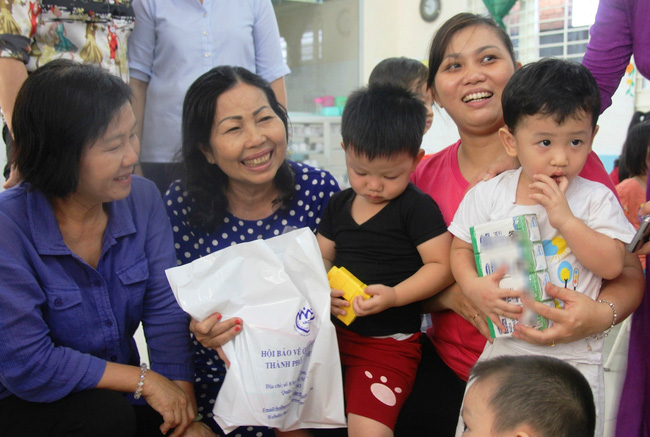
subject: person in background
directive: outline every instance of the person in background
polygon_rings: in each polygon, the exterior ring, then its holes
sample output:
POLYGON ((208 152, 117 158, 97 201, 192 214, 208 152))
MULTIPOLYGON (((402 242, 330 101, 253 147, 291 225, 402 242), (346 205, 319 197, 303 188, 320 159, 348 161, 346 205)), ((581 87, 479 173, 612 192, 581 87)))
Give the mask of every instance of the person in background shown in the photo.
MULTIPOLYGON (((647 24, 650 16, 650 2, 638 0, 600 0, 595 20, 590 30, 590 38, 583 61, 595 78, 601 91, 602 101, 601 111, 605 111, 611 104, 611 98, 620 84, 632 57, 639 73, 645 77, 650 77, 650 28, 647 24)), ((622 391, 616 424, 616 437, 636 436, 650 433, 650 350, 647 346, 650 336, 650 276, 646 276, 646 289, 643 301, 632 317, 626 376, 622 391)), ((646 209, 638 215, 642 215, 650 212, 646 209)), ((638 254, 648 254, 643 248, 638 254)), ((646 199, 650 190, 646 189, 646 199)))
POLYGON ((55 59, 69 59, 77 62, 96 65, 128 82, 127 39, 134 25, 134 12, 129 2, 99 1, 76 3, 69 0, 42 0, 24 1, 3 0, 0 5, 0 102, 5 122, 3 138, 7 147, 7 164, 3 173, 7 180, 3 186, 8 189, 20 181, 19 173, 14 173, 10 178, 11 166, 14 161, 12 125, 14 102, 19 89, 29 73, 55 59), (114 44, 108 43, 110 38, 114 44))
MULTIPOLYGON (((429 71, 423 62, 413 59, 405 57, 391 57, 383 60, 376 65, 372 71, 369 78, 369 85, 380 84, 388 84, 398 86, 411 91, 424 102, 427 113, 424 134, 428 133, 433 121, 433 96, 427 85, 427 80, 429 71)), ((421 330, 425 333, 427 328, 431 326, 430 316, 423 313, 421 330)), ((423 159, 427 158, 426 154, 423 159)))
MULTIPOLYGON (((640 225, 639 218, 639 208, 645 202, 647 181, 648 165, 647 163, 650 144, 650 120, 635 125, 629 131, 623 147, 621 169, 628 177, 615 186, 626 216, 635 229, 638 229, 640 225)), ((645 255, 639 255, 640 260, 644 269, 646 265, 645 255)))
POLYGON ((433 97, 427 85, 428 69, 423 63, 417 60, 404 57, 391 57, 383 60, 376 65, 372 71, 369 78, 368 85, 383 84, 387 84, 401 87, 412 92, 423 101, 427 110, 427 115, 425 125, 424 134, 428 133, 433 121, 433 97))
MULTIPOLYGON (((487 181, 481 181, 467 192, 457 210, 448 230, 454 235, 451 252, 451 267, 464 295, 503 332, 502 317, 519 318, 522 306, 507 302, 508 297, 524 298, 521 290, 499 289, 499 282, 506 272, 504 266, 491 275, 480 277, 477 272, 470 227, 525 214, 535 214, 546 255, 546 263, 550 279, 547 289, 552 286, 570 288, 585 295, 610 311, 611 324, 603 333, 566 343, 539 345, 515 338, 499 337, 487 344, 477 362, 499 356, 512 356, 529 354, 555 356, 573 365, 585 375, 594 393, 597 413, 596 435, 602 436, 604 431, 605 397, 603 361, 603 340, 619 320, 615 305, 599 296, 602 279, 614 279, 622 273, 626 253, 625 244, 631 241, 635 233, 613 192, 603 185, 578 176, 591 152, 600 108, 599 89, 587 68, 574 62, 549 57, 522 67, 510 79, 502 94, 502 105, 505 125, 499 132, 507 154, 518 159, 521 165, 519 169, 506 171, 487 181)), ((519 322, 514 330, 524 326, 519 322)), ((584 315, 587 321, 593 315, 584 315)))
POLYGON ((134 109, 139 125, 139 133, 142 143, 141 164, 143 175, 156 183, 163 194, 179 173, 180 164, 173 164, 181 147, 181 111, 186 90, 195 79, 215 66, 224 65, 241 66, 261 76, 270 83, 280 103, 286 107, 285 75, 289 74, 289 68, 283 60, 278 27, 271 0, 244 0, 232 1, 192 0, 171 1, 165 0, 135 0, 133 4, 137 21, 129 42, 128 53, 132 87, 135 95, 134 109))
POLYGON ((344 377, 344 384, 349 436, 391 436, 400 410, 411 389, 420 359, 420 301, 448 286, 452 281, 449 265, 449 250, 451 239, 439 210, 430 196, 420 191, 408 179, 425 153, 420 147, 427 113, 416 95, 398 85, 372 84, 352 93, 348 99, 342 117, 341 128, 347 168, 351 187, 334 195, 326 207, 316 236, 327 271, 333 266, 344 267, 368 287, 363 291, 371 297, 365 300, 358 296, 351 302, 342 299, 343 291, 332 289, 332 316, 343 316, 352 309, 358 317, 348 326, 334 317, 344 377), (374 387, 380 379, 391 388, 390 397, 378 393, 374 387))
MULTIPOLYGON (((411 179, 420 188, 431 195, 441 209, 446 222, 450 223, 467 189, 478 181, 495 175, 494 163, 501 163, 507 156, 498 132, 504 126, 501 97, 505 85, 518 68, 510 38, 492 19, 478 15, 461 13, 447 20, 434 35, 429 56, 429 86, 438 105, 444 108, 457 125, 461 140, 421 162, 411 179)), ((460 291, 458 284, 454 284, 428 300, 424 309, 432 314, 433 325, 424 337, 422 357, 413 391, 403 408, 396 427, 396 435, 407 436, 422 434, 448 436, 454 435, 469 372, 483 350, 489 334, 486 319, 460 291)), ((553 288, 550 293, 568 303, 563 310, 534 307, 537 312, 554 321, 554 326, 544 331, 532 329, 520 331, 517 335, 531 343, 546 344, 568 342, 601 333, 612 324, 611 308, 572 290, 553 288)), ((642 293, 643 272, 636 256, 627 254, 623 274, 614 280, 603 282, 600 297, 615 304, 620 321, 637 307, 642 293)), ((580 176, 614 187, 602 164, 592 151, 580 176)))
MULTIPOLYGON (((617 185, 621 182, 629 177, 629 173, 623 164, 624 159, 625 161, 624 152, 625 148, 624 145, 621 149, 621 153, 618 158, 614 162, 614 169, 610 173, 610 177, 615 185, 617 185)), ((633 115, 631 119, 630 123, 628 127, 628 134, 633 127, 639 123, 648 120, 648 116, 650 113, 645 113, 640 111, 636 111, 633 115)))
POLYGON ((632 57, 639 72, 645 77, 650 77, 650 29, 647 25, 647 21, 650 14, 650 4, 644 1, 634 0, 600 0, 594 24, 590 27, 590 37, 582 64, 588 68, 597 81, 601 94, 602 103, 601 112, 605 111, 611 104, 613 95, 619 86, 632 57))
POLYGON ((122 80, 98 68, 66 60, 52 60, 28 77, 18 94, 13 114, 17 167, 24 180, 20 185, 0 193, 0 220, 4 229, 0 236, 0 356, 0 416, 5 434, 12 435, 156 436, 169 431, 172 436, 211 436, 201 424, 193 422, 196 411, 192 382, 191 349, 187 317, 178 306, 163 271, 175 265, 171 228, 153 183, 131 175, 137 161, 138 141, 135 131, 136 122, 130 104, 131 90, 122 80), (141 364, 133 334, 141 321, 150 351, 151 371, 141 364), (142 395, 146 402, 133 402, 142 395))
MULTIPOLYGON (((181 179, 173 183, 163 198, 173 230, 178 264, 184 264, 234 244, 273 237, 296 228, 308 227, 315 232, 323 209, 332 195, 339 190, 337 182, 328 172, 286 159, 288 136, 288 118, 269 82, 241 67, 219 66, 200 76, 189 88, 183 104, 183 173, 181 179)), ((191 321, 190 328, 195 336, 195 386, 198 402, 198 410, 205 422, 219 435, 224 435, 213 420, 212 410, 228 366, 218 355, 221 345, 243 330, 243 321, 238 318, 221 321, 221 314, 214 314, 202 322, 191 321)), ((273 430, 257 427, 240 427, 233 433, 245 436, 273 436, 273 430)), ((305 435, 298 431, 290 435, 305 435)))
POLYGON ((592 392, 586 379, 580 372, 568 363, 552 357, 526 355, 514 357, 499 357, 477 363, 472 370, 462 412, 465 425, 464 437, 594 437, 596 416, 592 392))

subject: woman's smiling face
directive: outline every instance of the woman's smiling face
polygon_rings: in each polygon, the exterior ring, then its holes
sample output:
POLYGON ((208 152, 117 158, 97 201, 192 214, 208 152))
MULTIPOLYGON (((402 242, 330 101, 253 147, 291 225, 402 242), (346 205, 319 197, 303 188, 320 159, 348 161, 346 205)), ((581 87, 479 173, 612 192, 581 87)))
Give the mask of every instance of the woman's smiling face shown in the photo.
POLYGON ((271 107, 263 90, 251 85, 241 83, 218 96, 214 121, 211 134, 209 148, 203 152, 209 162, 218 166, 228 176, 230 184, 261 185, 272 182, 285 157, 287 148, 287 138, 284 124, 271 107))
POLYGON ((89 203, 101 203, 124 199, 129 195, 131 188, 131 175, 137 162, 140 149, 136 132, 136 120, 130 103, 126 103, 120 109, 102 137, 98 139, 83 151, 80 162, 79 181, 74 195, 84 199, 89 203))
POLYGON ((459 30, 450 40, 434 79, 434 93, 437 103, 447 111, 456 124, 460 132, 468 132, 482 134, 496 132, 503 124, 501 101, 501 94, 506 84, 515 71, 515 63, 503 42, 494 29, 484 25, 472 25, 459 30))

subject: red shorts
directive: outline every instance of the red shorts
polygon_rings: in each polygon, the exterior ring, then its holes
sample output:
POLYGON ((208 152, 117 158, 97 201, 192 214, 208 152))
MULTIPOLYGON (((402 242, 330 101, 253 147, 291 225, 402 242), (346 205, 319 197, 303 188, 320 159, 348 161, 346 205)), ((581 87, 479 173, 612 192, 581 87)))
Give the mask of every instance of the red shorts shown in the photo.
POLYGON ((343 368, 346 412, 369 418, 386 425, 393 430, 401 409, 411 391, 421 356, 420 333, 416 333, 404 340, 398 340, 391 338, 378 338, 363 336, 337 327, 338 344, 343 368))

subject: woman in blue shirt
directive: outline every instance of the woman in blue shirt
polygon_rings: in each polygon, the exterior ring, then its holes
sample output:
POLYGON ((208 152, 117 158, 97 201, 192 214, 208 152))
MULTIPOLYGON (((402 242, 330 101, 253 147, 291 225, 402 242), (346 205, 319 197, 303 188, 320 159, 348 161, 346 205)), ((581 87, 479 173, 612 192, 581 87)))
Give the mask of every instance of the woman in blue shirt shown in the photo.
POLYGON ((202 424, 194 423, 195 413, 188 320, 175 301, 163 270, 174 265, 172 234, 155 186, 146 180, 131 176, 139 151, 128 85, 96 67, 56 59, 37 70, 25 81, 17 97, 13 118, 17 157, 16 164, 25 182, 0 194, 0 418, 3 434, 35 436, 70 435, 114 436, 159 435, 173 429, 169 435, 208 435, 202 424), (133 335, 141 321, 151 354, 152 370, 141 365, 133 335), (141 396, 146 402, 134 407, 133 402, 141 396))
MULTIPOLYGON (((315 232, 323 209, 332 194, 340 190, 336 181, 328 172, 302 164, 286 160, 288 133, 287 113, 266 80, 240 67, 221 66, 213 69, 198 78, 189 88, 184 101, 182 122, 183 142, 182 152, 184 171, 183 179, 173 183, 164 198, 174 235, 178 264, 184 264, 231 245, 253 240, 271 238, 293 228, 309 227, 315 232)), ((218 332, 225 331, 225 335, 214 339, 196 332, 198 340, 205 340, 204 346, 195 341, 195 385, 199 411, 214 431, 223 435, 212 418, 212 410, 226 371, 224 363, 217 354, 222 344, 241 330, 242 320, 232 319, 217 323, 221 315, 215 314, 198 325, 208 335, 216 322, 218 332)), ((232 434, 244 436, 274 436, 268 428, 241 427, 232 434)))

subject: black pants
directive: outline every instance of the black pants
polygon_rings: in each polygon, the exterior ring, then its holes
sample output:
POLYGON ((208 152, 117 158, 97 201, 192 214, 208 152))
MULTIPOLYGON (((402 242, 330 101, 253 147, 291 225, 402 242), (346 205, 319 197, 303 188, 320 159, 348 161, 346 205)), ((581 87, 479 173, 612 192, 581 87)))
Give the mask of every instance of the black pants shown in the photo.
POLYGON ((162 417, 148 405, 133 407, 123 394, 108 390, 95 389, 72 394, 60 400, 49 403, 37 403, 25 401, 13 395, 0 400, 0 423, 2 423, 3 435, 12 436, 50 437, 137 437, 162 436, 159 427, 163 422, 162 417))
POLYGON ((409 437, 413 436, 434 437, 454 437, 466 385, 466 382, 457 376, 444 362, 437 353, 433 345, 425 334, 421 337, 422 347, 422 359, 418 368, 412 392, 402 408, 395 429, 394 437, 409 437))

